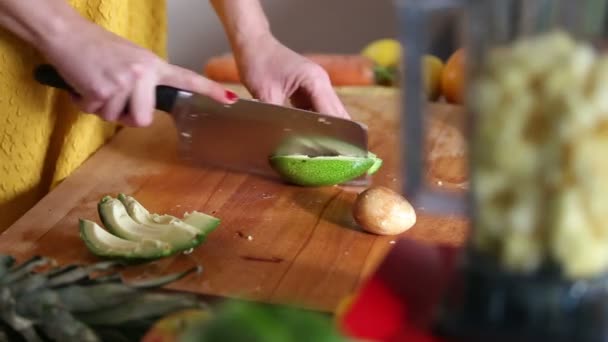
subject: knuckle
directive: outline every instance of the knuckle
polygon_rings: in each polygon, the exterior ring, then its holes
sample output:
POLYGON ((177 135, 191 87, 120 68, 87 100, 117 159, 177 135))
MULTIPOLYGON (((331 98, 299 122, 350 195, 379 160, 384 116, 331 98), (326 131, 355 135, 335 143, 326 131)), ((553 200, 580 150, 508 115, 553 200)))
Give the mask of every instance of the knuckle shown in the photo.
POLYGON ((95 86, 91 88, 90 93, 92 98, 97 101, 105 101, 111 97, 113 91, 111 86, 95 86))
MULTIPOLYGON (((194 75, 190 74, 185 74, 183 79, 183 83, 186 88, 191 90, 205 92, 212 92, 214 85, 212 84, 207 84, 200 78, 194 75)), ((215 88, 219 88, 219 85, 218 87, 215 88)))
POLYGON ((159 64, 159 59, 154 55, 150 53, 146 52, 138 57, 136 61, 131 62, 129 65, 129 70, 139 73, 151 70, 156 70, 159 64))
POLYGON ((90 103, 84 103, 80 105, 81 110, 86 113, 94 113, 96 108, 90 103))
POLYGON ((111 121, 115 120, 116 117, 115 112, 106 106, 107 107, 103 108, 99 114, 101 117, 107 121, 111 121))
POLYGON ((311 64, 311 65, 308 72, 309 74, 314 80, 319 81, 325 81, 329 80, 329 76, 327 72, 324 68, 317 64, 311 64))
POLYGON ((117 73, 113 78, 113 82, 117 88, 124 90, 129 88, 131 85, 133 81, 134 75, 130 70, 127 70, 127 72, 117 73))
POLYGON ((88 113, 96 113, 99 109, 99 102, 94 100, 88 99, 81 99, 83 100, 78 100, 77 105, 83 112, 88 113))
POLYGON ((143 127, 148 126, 151 122, 152 117, 152 113, 138 113, 137 115, 133 115, 133 122, 139 127, 143 127))
POLYGON ((157 73, 157 66, 153 59, 148 58, 144 57, 139 59, 138 61, 133 61, 128 63, 123 67, 119 73, 115 73, 112 80, 116 87, 123 90, 128 89, 133 87, 136 81, 144 76, 157 73))

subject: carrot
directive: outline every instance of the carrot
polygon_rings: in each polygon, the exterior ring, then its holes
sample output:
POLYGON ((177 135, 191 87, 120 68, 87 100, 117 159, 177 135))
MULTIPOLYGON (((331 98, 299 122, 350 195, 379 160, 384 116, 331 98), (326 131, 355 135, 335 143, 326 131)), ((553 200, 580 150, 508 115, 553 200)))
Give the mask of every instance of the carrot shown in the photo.
POLYGON ((331 80, 333 86, 365 86, 375 84, 374 63, 371 59, 360 55, 334 54, 306 54, 305 56, 325 69, 331 80))
MULTIPOLYGON (((329 75, 332 85, 337 86, 358 86, 375 85, 374 61, 366 57, 358 55, 336 54, 314 54, 310 53, 303 55, 313 62, 319 64, 329 75)), ((208 60, 204 67, 204 75, 209 78, 217 82, 234 83, 240 83, 240 79, 235 60, 231 54, 224 54, 224 55, 213 57, 208 60)))
POLYGON ((240 83, 240 79, 238 69, 234 57, 230 54, 223 54, 225 55, 216 56, 209 59, 204 68, 204 75, 208 78, 215 81, 219 82, 228 83, 240 83))

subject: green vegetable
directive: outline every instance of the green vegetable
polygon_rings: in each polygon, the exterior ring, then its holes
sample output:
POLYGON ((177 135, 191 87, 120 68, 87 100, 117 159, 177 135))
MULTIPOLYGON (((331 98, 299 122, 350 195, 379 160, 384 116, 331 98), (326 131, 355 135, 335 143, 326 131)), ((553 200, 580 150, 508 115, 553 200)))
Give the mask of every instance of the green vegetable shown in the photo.
POLYGON ((216 315, 211 320, 207 320, 188 329, 178 341, 183 342, 227 341, 236 342, 306 342, 310 341, 321 342, 344 342, 348 340, 341 336, 335 328, 330 317, 322 314, 284 306, 260 304, 248 302, 230 301, 220 308, 216 315))

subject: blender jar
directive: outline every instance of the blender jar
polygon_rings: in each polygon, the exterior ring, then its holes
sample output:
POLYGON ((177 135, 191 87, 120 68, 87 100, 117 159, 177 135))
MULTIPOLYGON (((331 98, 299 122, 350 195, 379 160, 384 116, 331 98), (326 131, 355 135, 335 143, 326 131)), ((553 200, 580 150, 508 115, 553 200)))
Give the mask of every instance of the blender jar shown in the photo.
POLYGON ((443 335, 467 341, 608 341, 608 157, 608 57, 603 50, 605 36, 607 0, 509 0, 417 1, 398 1, 398 9, 403 16, 406 74, 405 98, 406 194, 426 208, 444 213, 467 212, 471 219, 471 230, 454 283, 450 285, 437 313, 436 330, 443 335), (424 37, 415 37, 410 19, 427 26, 432 12, 456 4, 463 9, 466 47, 467 89, 466 107, 469 121, 470 189, 465 206, 422 185, 421 160, 416 132, 421 125, 424 103, 419 99, 417 77, 413 67, 427 43, 424 37))

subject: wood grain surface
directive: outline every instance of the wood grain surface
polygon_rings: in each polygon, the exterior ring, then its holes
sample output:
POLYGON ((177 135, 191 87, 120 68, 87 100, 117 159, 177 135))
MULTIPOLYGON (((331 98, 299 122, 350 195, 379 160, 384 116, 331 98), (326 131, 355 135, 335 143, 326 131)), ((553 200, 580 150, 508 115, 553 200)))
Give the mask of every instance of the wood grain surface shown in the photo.
MULTIPOLYGON (((130 267, 125 274, 131 279, 178 271, 199 263, 205 268, 202 274, 189 277, 173 284, 169 288, 213 295, 244 298, 268 302, 288 303, 319 310, 332 310, 342 297, 354 291, 378 264, 400 236, 377 236, 362 231, 351 218, 352 204, 361 188, 340 187, 303 188, 249 175, 186 165, 176 157, 176 132, 169 116, 161 113, 152 127, 141 129, 127 128, 122 130, 73 174, 0 236, 0 253, 9 253, 21 260, 34 255, 54 257, 60 264, 96 262, 79 238, 77 224, 79 217, 99 221, 95 205, 103 195, 124 192, 134 196, 151 211, 181 216, 186 211, 199 210, 220 218, 223 222, 204 244, 188 255, 179 255, 147 264, 130 267)), ((399 190, 402 182, 399 167, 399 94, 397 90, 385 88, 341 88, 339 93, 351 115, 369 126, 370 149, 384 160, 384 165, 373 178, 373 183, 399 190)), ((465 148, 462 133, 463 112, 459 107, 442 104, 432 104, 427 115, 430 125, 426 143, 429 166, 429 179, 440 186, 466 188, 465 148)), ((460 218, 433 216, 419 210, 417 225, 401 235, 428 243, 458 245, 464 241, 468 222, 460 218)), ((244 88, 235 88, 239 94, 245 96, 244 88)))

